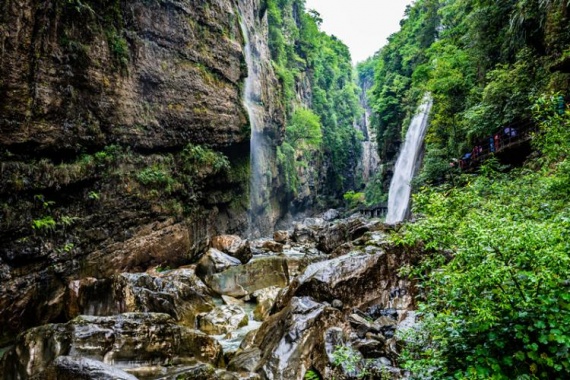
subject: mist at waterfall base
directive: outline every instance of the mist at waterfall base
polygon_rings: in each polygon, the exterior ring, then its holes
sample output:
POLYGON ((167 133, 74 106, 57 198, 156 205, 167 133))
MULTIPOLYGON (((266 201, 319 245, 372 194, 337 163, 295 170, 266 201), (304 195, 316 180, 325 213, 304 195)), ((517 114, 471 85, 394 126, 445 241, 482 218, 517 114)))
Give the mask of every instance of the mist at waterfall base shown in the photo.
POLYGON ((386 223, 391 224, 399 223, 405 219, 408 213, 410 201, 411 189, 411 182, 416 172, 421 160, 421 152, 427 127, 429 114, 433 103, 431 96, 429 94, 424 96, 421 104, 411 122, 407 132, 405 141, 400 151, 395 167, 389 191, 388 204, 388 212, 386 218, 386 223))
POLYGON ((245 42, 244 50, 248 73, 245 83, 243 96, 244 104, 248 114, 251 132, 250 143, 250 168, 251 172, 250 183, 250 194, 247 235, 250 237, 259 237, 268 226, 263 226, 264 215, 270 214, 270 208, 268 192, 270 191, 271 179, 267 174, 269 170, 268 166, 269 158, 268 145, 265 141, 265 137, 263 133, 263 119, 260 107, 260 96, 257 92, 255 84, 259 82, 259 66, 256 62, 252 50, 251 39, 245 21, 242 19, 240 23, 245 42))

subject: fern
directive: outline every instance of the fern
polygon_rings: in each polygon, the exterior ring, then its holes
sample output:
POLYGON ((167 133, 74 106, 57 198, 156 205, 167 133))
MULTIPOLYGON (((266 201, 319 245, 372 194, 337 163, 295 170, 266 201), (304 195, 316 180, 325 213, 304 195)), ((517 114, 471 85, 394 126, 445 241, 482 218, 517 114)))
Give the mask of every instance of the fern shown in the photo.
POLYGON ((304 378, 304 380, 321 380, 319 373, 312 369, 310 369, 305 373, 304 378))

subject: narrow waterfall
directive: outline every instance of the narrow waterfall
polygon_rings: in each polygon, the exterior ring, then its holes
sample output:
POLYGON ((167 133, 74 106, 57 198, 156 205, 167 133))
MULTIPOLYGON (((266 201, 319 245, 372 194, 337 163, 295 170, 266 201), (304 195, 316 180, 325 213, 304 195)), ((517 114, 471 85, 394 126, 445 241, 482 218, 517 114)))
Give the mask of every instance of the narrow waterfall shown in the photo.
POLYGON ((251 131, 250 146, 250 166, 251 170, 250 185, 250 205, 248 219, 248 235, 252 237, 259 237, 267 227, 262 225, 271 211, 271 206, 269 200, 269 192, 271 188, 270 161, 270 147, 264 134, 263 106, 261 102, 260 71, 261 67, 253 52, 256 48, 255 36, 250 35, 243 13, 240 21, 245 43, 244 51, 248 72, 243 92, 244 106, 248 113, 251 131))
POLYGON ((411 182, 420 163, 421 151, 427 127, 429 114, 433 103, 432 97, 428 94, 424 96, 421 104, 411 122, 407 132, 405 141, 400 151, 395 168, 389 191, 388 204, 388 213, 386 219, 386 223, 393 224, 403 221, 406 217, 409 208, 411 189, 411 182))

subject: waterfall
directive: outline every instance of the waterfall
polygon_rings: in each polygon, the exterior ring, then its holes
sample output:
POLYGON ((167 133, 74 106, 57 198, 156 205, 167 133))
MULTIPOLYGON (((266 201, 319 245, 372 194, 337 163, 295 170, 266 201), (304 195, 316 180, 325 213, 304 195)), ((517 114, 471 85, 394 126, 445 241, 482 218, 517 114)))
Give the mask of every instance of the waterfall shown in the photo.
POLYGON ((404 220, 408 212, 411 190, 411 182, 418 166, 421 160, 421 150, 427 127, 429 114, 433 103, 431 95, 426 94, 423 99, 421 104, 411 122, 407 132, 405 141, 400 151, 395 168, 389 191, 388 204, 388 213, 386 219, 386 223, 392 224, 400 222, 404 220))
POLYGON ((250 168, 251 172, 250 183, 250 196, 248 222, 248 236, 257 237, 266 231, 270 226, 265 225, 268 217, 271 213, 270 199, 271 179, 270 167, 271 159, 271 146, 264 133, 263 106, 261 99, 260 72, 262 66, 253 52, 258 50, 256 46, 256 37, 249 34, 245 16, 242 12, 240 23, 245 42, 244 52, 248 71, 243 93, 244 105, 248 113, 251 131, 250 146, 250 168))

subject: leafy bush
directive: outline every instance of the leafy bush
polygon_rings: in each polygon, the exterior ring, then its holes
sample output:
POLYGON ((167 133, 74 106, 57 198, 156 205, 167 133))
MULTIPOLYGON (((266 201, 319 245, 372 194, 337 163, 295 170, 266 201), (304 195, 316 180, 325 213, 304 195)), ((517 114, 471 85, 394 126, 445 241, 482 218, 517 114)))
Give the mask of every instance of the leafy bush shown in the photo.
POLYGON ((355 192, 351 190, 343 195, 343 197, 346 202, 348 208, 354 208, 365 203, 365 194, 360 192, 355 192))
POLYGON ((543 146, 545 155, 540 161, 551 162, 538 173, 525 168, 506 174, 494 171, 491 167, 483 167, 481 176, 460 178, 465 187, 453 188, 447 185, 437 188, 425 188, 415 197, 414 212, 426 216, 418 222, 406 226, 403 235, 396 240, 402 244, 417 244, 420 240, 427 250, 436 253, 413 272, 425 290, 425 299, 420 308, 423 318, 420 328, 409 340, 409 345, 403 357, 406 365, 417 378, 458 379, 560 379, 570 377, 570 226, 569 193, 555 186, 565 174, 566 160, 561 150, 569 151, 570 141, 563 127, 570 119, 568 113, 561 119, 550 113, 542 114, 542 125, 547 127, 537 142, 543 146), (554 149, 550 144, 562 145, 562 150, 554 149))

